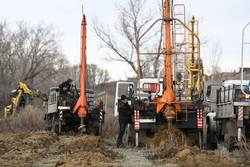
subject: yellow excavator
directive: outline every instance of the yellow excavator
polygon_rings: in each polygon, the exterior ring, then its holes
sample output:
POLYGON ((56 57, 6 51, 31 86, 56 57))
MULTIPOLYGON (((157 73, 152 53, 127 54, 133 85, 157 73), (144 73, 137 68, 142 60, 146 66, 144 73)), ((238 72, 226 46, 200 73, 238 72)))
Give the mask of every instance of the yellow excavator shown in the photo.
POLYGON ((34 89, 28 87, 25 83, 21 82, 19 84, 19 88, 16 90, 12 91, 11 98, 12 96, 11 103, 11 104, 7 106, 5 106, 4 112, 4 116, 6 120, 11 116, 14 116, 19 105, 24 107, 28 105, 30 105, 31 97, 32 96, 43 100, 43 107, 46 108, 47 102, 47 95, 38 90, 34 90, 34 89))

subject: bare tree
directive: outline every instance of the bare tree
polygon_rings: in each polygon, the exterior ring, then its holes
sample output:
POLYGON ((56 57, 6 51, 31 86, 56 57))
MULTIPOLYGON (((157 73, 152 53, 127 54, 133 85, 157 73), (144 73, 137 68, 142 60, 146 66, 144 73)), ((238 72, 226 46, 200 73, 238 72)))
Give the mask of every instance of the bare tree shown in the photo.
POLYGON ((80 85, 80 65, 74 65, 68 68, 70 69, 66 70, 68 71, 68 76, 70 76, 66 78, 72 78, 74 82, 76 85, 80 85))
POLYGON ((14 54, 16 58, 16 64, 19 68, 19 72, 17 78, 21 81, 23 81, 31 85, 37 85, 41 83, 48 78, 54 75, 64 68, 67 63, 67 61, 65 57, 62 53, 59 46, 58 39, 60 35, 53 32, 54 30, 52 26, 44 26, 40 24, 34 28, 29 27, 27 24, 28 23, 20 22, 18 24, 18 30, 13 34, 12 39, 14 47, 14 54))
MULTIPOLYGON (((140 37, 146 30, 149 26, 149 23, 152 23, 155 15, 146 5, 146 0, 129 0, 126 5, 119 4, 117 7, 119 14, 117 19, 118 21, 117 25, 114 25, 114 33, 109 29, 108 29, 96 19, 93 20, 93 27, 94 31, 101 41, 102 41, 103 47, 109 48, 111 50, 116 54, 114 55, 109 55, 108 61, 121 61, 127 63, 136 74, 138 74, 137 54, 138 46, 141 51, 153 51, 149 49, 148 42, 153 45, 156 49, 154 51, 158 50, 159 53, 161 49, 161 44, 162 34, 161 30, 155 31, 151 35, 144 37, 139 46, 138 45, 137 41, 138 41, 140 37), (156 40, 153 38, 157 38, 156 40)), ((141 57, 140 69, 141 69, 140 73, 142 78, 145 77, 152 76, 156 77, 158 73, 159 67, 159 61, 160 55, 141 57)))
POLYGON ((87 64, 87 87, 95 90, 95 86, 97 85, 104 84, 110 81, 110 76, 107 70, 102 69, 100 68, 95 64, 87 64))
POLYGON ((24 82, 30 87, 38 89, 43 88, 43 91, 47 91, 49 87, 46 86, 54 86, 58 84, 58 79, 60 75, 63 75, 63 73, 67 68, 67 60, 63 54, 60 48, 59 41, 60 34, 55 33, 52 26, 45 26, 41 24, 35 27, 30 27, 27 23, 21 22, 18 23, 18 29, 15 31, 11 31, 7 24, 5 20, 0 23, 0 88, 1 86, 0 94, 2 95, 0 98, 0 106, 2 109, 2 105, 6 105, 10 103, 10 90, 17 88, 20 81, 24 82))
MULTIPOLYGON (((0 93, 1 95, 0 100, 0 104, 6 104, 6 102, 9 98, 9 93, 11 89, 10 87, 13 85, 11 81, 12 81, 11 75, 12 77, 15 73, 17 69, 16 67, 12 65, 14 60, 14 55, 12 49, 13 51, 13 46, 11 42, 11 33, 8 29, 7 23, 5 21, 0 23, 0 79, 0 88, 1 86, 0 93)), ((0 111, 3 111, 3 107, 4 106, 0 105, 0 111)))
POLYGON ((220 42, 218 41, 214 43, 213 44, 211 50, 210 65, 210 69, 209 71, 212 77, 212 80, 214 80, 221 71, 220 65, 220 61, 222 57, 222 50, 220 46, 220 42))

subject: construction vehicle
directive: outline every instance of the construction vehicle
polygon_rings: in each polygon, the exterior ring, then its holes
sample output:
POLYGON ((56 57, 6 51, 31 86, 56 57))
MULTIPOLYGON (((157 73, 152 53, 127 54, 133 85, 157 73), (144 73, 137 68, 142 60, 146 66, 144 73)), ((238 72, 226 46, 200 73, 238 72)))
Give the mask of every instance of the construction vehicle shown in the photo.
POLYGON ((100 93, 97 97, 92 90, 86 89, 86 26, 86 22, 85 15, 83 15, 82 24, 81 23, 82 29, 82 37, 81 35, 82 41, 81 56, 80 79, 80 89, 75 87, 76 85, 72 86, 70 92, 72 94, 60 94, 59 87, 54 87, 50 88, 48 95, 48 109, 45 115, 46 125, 46 129, 57 133, 58 134, 69 131, 93 133, 95 135, 101 135, 101 131, 104 120, 104 105, 105 107, 104 101, 100 101, 96 102, 98 97, 106 95, 106 92, 100 93))
POLYGON ((208 113, 206 117, 208 128, 208 142, 210 142, 216 146, 218 142, 222 142, 227 149, 230 150, 239 143, 246 143, 250 142, 250 88, 249 90, 250 84, 250 80, 244 80, 243 75, 243 65, 244 45, 250 43, 244 41, 244 32, 246 27, 250 25, 250 21, 244 28, 242 32, 242 42, 241 65, 241 80, 228 80, 223 82, 219 88, 217 88, 213 85, 209 85, 207 91, 207 96, 206 100, 211 103, 213 102, 210 97, 212 93, 216 92, 216 110, 212 113, 208 113))
POLYGON ((7 106, 5 106, 4 112, 4 116, 6 120, 11 116, 13 116, 15 115, 17 110, 19 106, 24 107, 30 105, 31 105, 32 96, 33 97, 38 98, 43 100, 43 108, 46 108, 47 95, 46 94, 41 92, 41 91, 30 88, 24 83, 23 82, 19 82, 19 88, 15 90, 12 91, 11 96, 11 104, 7 106))
MULTIPOLYGON (((216 91, 216 110, 212 113, 208 113, 206 117, 207 118, 208 132, 207 131, 208 137, 208 142, 216 148, 218 142, 223 142, 227 149, 231 149, 238 141, 246 141, 244 142, 250 141, 250 95, 245 95, 241 89, 241 80, 228 80, 223 82, 220 88, 214 90, 214 86, 209 86, 209 92, 212 92, 216 91)), ((242 80, 242 84, 245 92, 250 93, 249 86, 250 88, 250 81, 246 80, 242 80)), ((212 94, 207 93, 208 98, 212 94)))
POLYGON ((203 108, 204 110, 203 99, 204 72, 202 61, 200 57, 200 44, 198 36, 198 22, 194 18, 189 22, 190 28, 185 24, 185 6, 181 4, 174 5, 170 0, 165 0, 164 7, 164 14, 163 18, 156 20, 145 32, 138 40, 138 82, 118 82, 116 87, 115 112, 115 116, 119 115, 118 111, 121 94, 126 94, 128 98, 128 102, 134 111, 134 116, 132 116, 133 123, 128 129, 128 141, 138 146, 140 142, 140 134, 152 135, 155 129, 159 129, 163 127, 167 128, 171 126, 175 126, 187 134, 187 136, 195 140, 201 147, 203 142, 203 108), (141 52, 140 47, 140 42, 143 38, 157 23, 163 23, 164 27, 163 37, 164 39, 163 46, 160 53, 141 52), (164 64, 164 74, 157 78, 140 78, 140 57, 144 55, 150 56, 159 55, 163 56, 164 64), (185 35, 189 35, 188 42, 185 35))

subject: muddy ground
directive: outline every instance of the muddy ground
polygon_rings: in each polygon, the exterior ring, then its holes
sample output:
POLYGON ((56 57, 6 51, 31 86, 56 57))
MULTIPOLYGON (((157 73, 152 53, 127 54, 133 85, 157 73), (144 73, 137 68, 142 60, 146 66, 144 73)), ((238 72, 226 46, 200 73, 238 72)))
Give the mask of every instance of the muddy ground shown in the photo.
POLYGON ((9 167, 21 166, 30 167, 28 166, 41 167, 61 167, 96 166, 172 166, 205 167, 242 166, 250 166, 249 161, 238 157, 234 158, 213 152, 209 151, 201 150, 180 131, 174 128, 174 129, 163 130, 156 134, 152 141, 153 145, 151 147, 133 148, 129 147, 125 148, 115 148, 115 141, 102 138, 98 136, 84 135, 66 135, 58 136, 51 132, 39 131, 11 132, 0 130, 0 166, 11 166, 9 167))

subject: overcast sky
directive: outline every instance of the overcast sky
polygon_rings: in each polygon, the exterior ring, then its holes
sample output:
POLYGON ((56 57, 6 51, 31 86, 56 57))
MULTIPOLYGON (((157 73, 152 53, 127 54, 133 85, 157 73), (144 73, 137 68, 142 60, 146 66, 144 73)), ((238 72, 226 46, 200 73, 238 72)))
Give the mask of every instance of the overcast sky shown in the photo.
MULTIPOLYGON (((63 33, 61 40, 62 49, 64 53, 69 60, 71 64, 80 64, 80 34, 82 14, 82 4, 87 20, 87 63, 95 63, 100 67, 109 70, 113 80, 125 79, 126 76, 131 77, 135 74, 129 71, 132 70, 126 65, 122 63, 112 62, 106 62, 102 59, 107 55, 107 50, 100 49, 100 42, 92 31, 91 18, 96 17, 107 25, 111 27, 117 19, 117 12, 115 4, 121 2, 121 0, 0 0, 0 21, 6 20, 11 28, 15 29, 16 22, 22 20, 31 24, 32 26, 42 22, 47 25, 53 25, 57 31, 63 33)), ((200 26, 200 34, 208 39, 207 45, 201 48, 201 56, 204 60, 205 68, 209 66, 211 51, 213 43, 219 42, 222 50, 222 56, 221 65, 223 71, 227 71, 238 70, 240 63, 242 32, 243 27, 250 21, 250 0, 174 0, 175 3, 183 3, 186 7, 186 15, 191 16, 193 15, 201 21, 200 26)), ((250 45, 245 45, 245 57, 244 66, 250 67, 250 45)), ((246 42, 250 42, 250 25, 249 27, 249 31, 246 31, 245 40, 246 42)), ((148 2, 157 5, 160 0, 147 0, 148 2)))

